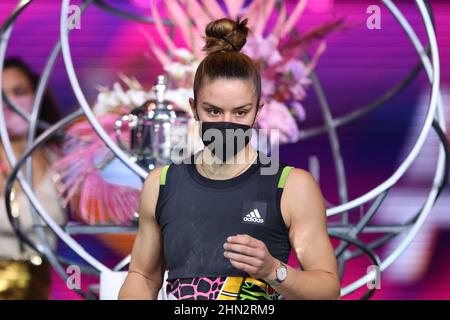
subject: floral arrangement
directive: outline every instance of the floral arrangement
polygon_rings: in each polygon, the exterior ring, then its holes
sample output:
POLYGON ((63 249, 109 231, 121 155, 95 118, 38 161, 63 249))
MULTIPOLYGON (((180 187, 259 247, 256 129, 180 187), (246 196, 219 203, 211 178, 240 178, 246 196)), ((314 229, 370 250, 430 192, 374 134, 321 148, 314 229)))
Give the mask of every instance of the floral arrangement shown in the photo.
MULTIPOLYGON (((137 209, 140 190, 139 182, 129 183, 121 179, 113 179, 119 174, 128 176, 128 180, 132 180, 131 172, 124 167, 115 165, 114 173, 109 175, 109 179, 104 173, 105 168, 114 164, 115 157, 95 132, 87 120, 84 119, 75 123, 68 129, 63 148, 64 156, 52 165, 58 173, 62 187, 59 191, 63 199, 63 203, 65 207, 69 206, 75 218, 91 225, 99 224, 130 225, 132 222, 132 218, 137 209)), ((112 139, 115 135, 114 123, 119 115, 112 113, 106 113, 98 117, 100 123, 112 139)))

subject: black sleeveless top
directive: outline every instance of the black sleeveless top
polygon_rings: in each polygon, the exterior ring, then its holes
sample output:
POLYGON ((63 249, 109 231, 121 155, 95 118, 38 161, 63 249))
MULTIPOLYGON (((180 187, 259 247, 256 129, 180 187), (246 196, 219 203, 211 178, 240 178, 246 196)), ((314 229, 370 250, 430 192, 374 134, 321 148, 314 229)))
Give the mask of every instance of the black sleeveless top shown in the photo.
POLYGON ((168 272, 168 280, 179 278, 233 276, 249 276, 246 272, 235 268, 223 254, 224 250, 223 246, 228 236, 239 234, 247 234, 264 242, 272 256, 287 263, 291 248, 288 236, 288 230, 281 215, 280 202, 282 192, 290 167, 270 157, 259 151, 257 159, 244 173, 226 180, 215 180, 204 177, 197 171, 194 161, 195 155, 191 155, 189 163, 170 164, 164 167, 161 173, 159 194, 155 214, 163 236, 163 250, 168 272))

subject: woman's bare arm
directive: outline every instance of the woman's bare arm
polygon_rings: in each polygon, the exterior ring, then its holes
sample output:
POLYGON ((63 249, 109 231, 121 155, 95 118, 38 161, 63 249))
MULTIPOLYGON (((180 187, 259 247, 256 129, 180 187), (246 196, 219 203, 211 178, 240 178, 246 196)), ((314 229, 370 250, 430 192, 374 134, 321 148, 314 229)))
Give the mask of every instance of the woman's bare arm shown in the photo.
POLYGON ((340 299, 340 283, 335 253, 328 235, 326 221, 326 206, 320 189, 313 176, 305 170, 293 168, 288 176, 282 198, 281 206, 282 210, 288 218, 290 241, 298 260, 302 264, 303 270, 298 270, 288 266, 288 277, 280 285, 274 285, 274 289, 281 293, 286 299, 340 299))
POLYGON ((139 211, 139 229, 133 247, 128 275, 119 293, 119 299, 157 299, 159 291, 162 286, 165 268, 165 262, 163 254, 163 241, 159 225, 155 218, 155 212, 159 191, 159 180, 161 168, 156 168, 150 172, 144 183, 140 198, 139 211))

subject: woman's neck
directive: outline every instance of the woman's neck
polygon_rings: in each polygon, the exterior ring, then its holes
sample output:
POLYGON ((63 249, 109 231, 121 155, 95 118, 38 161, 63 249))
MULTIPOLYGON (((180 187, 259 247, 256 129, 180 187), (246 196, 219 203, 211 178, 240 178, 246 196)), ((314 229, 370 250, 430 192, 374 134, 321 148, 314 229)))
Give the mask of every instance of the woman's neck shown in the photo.
POLYGON ((27 140, 25 137, 21 137, 11 141, 12 147, 13 150, 16 155, 22 155, 25 151, 27 140))
MULTIPOLYGON (((26 137, 13 137, 15 138, 11 138, 11 146, 13 151, 16 158, 20 157, 23 154, 25 150, 27 141, 26 137)), ((1 146, 2 159, 6 159, 6 154, 3 143, 1 146)))
POLYGON ((201 160, 196 166, 201 166, 201 171, 205 173, 208 177, 220 180, 227 179, 239 174, 243 170, 251 164, 255 158, 257 151, 248 143, 247 146, 241 150, 235 155, 226 161, 222 162, 215 157, 210 150, 206 146, 200 154, 201 160))
MULTIPOLYGON (((47 172, 48 167, 50 163, 46 156, 44 149, 41 147, 33 152, 32 160, 33 180, 33 184, 35 188, 44 178, 47 172)), ((22 157, 25 151, 26 147, 27 141, 26 137, 15 137, 11 139, 11 146, 13 150, 16 160, 22 157)), ((4 170, 0 187, 0 193, 3 193, 4 181, 5 183, 4 177, 9 175, 11 169, 4 149, 4 145, 0 143, 0 153, 1 157, 0 160, 3 164, 4 170)), ((26 174, 26 166, 22 166, 22 174, 26 174)), ((20 190, 18 182, 16 182, 17 190, 20 190)))
MULTIPOLYGON (((17 161, 24 153, 26 149, 27 142, 27 138, 25 137, 11 137, 11 146, 15 156, 15 157, 17 161)), ((37 161, 40 165, 44 165, 47 164, 47 160, 41 147, 33 152, 33 162, 37 161)), ((8 162, 7 159, 6 153, 3 144, 0 144, 0 149, 1 161, 4 162, 8 162)))

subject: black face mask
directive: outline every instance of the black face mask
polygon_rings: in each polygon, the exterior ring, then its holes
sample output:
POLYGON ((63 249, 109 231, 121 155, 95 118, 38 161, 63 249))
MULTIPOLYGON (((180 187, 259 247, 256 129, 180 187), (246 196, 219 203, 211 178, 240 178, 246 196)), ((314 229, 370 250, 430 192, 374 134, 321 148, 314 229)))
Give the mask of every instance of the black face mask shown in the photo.
POLYGON ((201 122, 201 137, 204 145, 210 149, 213 154, 223 162, 233 156, 234 156, 250 142, 252 134, 252 126, 231 122, 219 122, 214 121, 210 122, 201 122))
MULTIPOLYGON (((215 121, 205 122, 201 121, 200 128, 200 133, 203 144, 211 150, 211 152, 223 162, 235 155, 246 146, 250 142, 252 134, 252 128, 256 120, 256 117, 258 113, 259 107, 258 108, 251 126, 232 122, 219 122, 215 121), (216 143, 216 137, 218 138, 216 143)), ((199 120, 198 114, 195 119, 199 120)), ((259 106, 259 99, 257 104, 259 106)))

